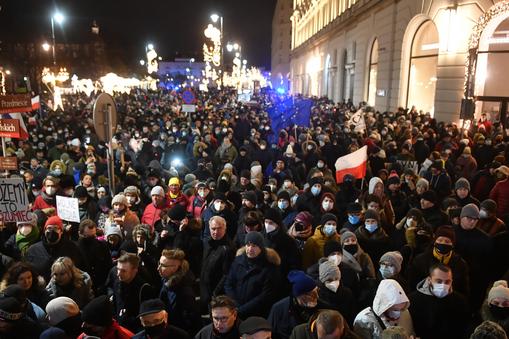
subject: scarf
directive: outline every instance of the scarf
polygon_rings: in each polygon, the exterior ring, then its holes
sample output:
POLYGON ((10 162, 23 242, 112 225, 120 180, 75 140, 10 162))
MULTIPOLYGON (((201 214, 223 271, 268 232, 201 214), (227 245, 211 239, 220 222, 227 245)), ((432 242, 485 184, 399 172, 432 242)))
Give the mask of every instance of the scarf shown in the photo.
POLYGON ((438 252, 436 248, 434 246, 433 249, 433 255, 437 260, 446 265, 448 265, 450 260, 452 257, 453 250, 452 252, 451 250, 448 254, 444 255, 438 252))
POLYGON ((29 247, 29 246, 38 241, 39 237, 39 229, 36 225, 32 227, 32 231, 27 235, 23 235, 18 232, 16 234, 16 244, 19 249, 20 249, 22 257, 24 257, 29 247))

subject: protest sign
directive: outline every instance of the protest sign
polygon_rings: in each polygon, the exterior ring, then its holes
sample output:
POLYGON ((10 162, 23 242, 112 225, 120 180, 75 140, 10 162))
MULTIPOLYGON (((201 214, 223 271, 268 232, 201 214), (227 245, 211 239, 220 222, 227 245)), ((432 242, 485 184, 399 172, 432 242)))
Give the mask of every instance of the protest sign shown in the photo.
POLYGON ((57 215, 63 220, 71 222, 80 222, 79 211, 79 206, 77 198, 72 198, 60 196, 56 195, 57 215))
POLYGON ((0 178, 0 217, 3 222, 22 222, 20 221, 29 222, 32 218, 31 213, 29 210, 29 203, 24 182, 22 178, 0 178))

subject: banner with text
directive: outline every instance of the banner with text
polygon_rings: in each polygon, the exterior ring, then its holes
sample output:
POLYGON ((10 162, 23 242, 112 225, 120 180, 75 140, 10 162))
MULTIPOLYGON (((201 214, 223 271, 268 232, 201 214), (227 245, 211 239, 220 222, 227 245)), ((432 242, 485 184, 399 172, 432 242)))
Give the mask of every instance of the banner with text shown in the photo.
POLYGON ((27 112, 32 112, 32 102, 31 98, 29 94, 16 94, 14 95, 6 95, 0 96, 0 114, 6 113, 27 112))
POLYGON ((0 137, 20 138, 20 125, 19 120, 15 119, 0 119, 0 137))
POLYGON ((80 222, 79 211, 79 206, 77 198, 73 198, 65 197, 57 195, 56 198, 57 215, 63 220, 71 222, 80 222))
POLYGON ((29 202, 26 191, 24 182, 22 178, 0 178, 0 217, 3 222, 31 222, 31 213, 29 210, 29 202))

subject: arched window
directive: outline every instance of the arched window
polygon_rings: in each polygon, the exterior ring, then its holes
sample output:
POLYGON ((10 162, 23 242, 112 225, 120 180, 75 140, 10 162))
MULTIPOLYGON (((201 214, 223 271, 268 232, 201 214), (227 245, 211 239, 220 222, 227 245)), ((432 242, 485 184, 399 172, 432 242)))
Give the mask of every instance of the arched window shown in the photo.
POLYGON ((437 68, 439 45, 439 38, 437 29, 433 22, 429 20, 423 23, 417 30, 413 39, 411 49, 409 77, 407 96, 407 107, 415 106, 419 110, 433 114, 435 93, 437 77, 437 68))
POLYGON ((378 39, 375 39, 372 45, 370 53, 369 65, 368 88, 368 96, 367 101, 369 105, 373 106, 375 105, 375 101, 377 85, 378 58, 378 51, 379 47, 378 43, 378 39))

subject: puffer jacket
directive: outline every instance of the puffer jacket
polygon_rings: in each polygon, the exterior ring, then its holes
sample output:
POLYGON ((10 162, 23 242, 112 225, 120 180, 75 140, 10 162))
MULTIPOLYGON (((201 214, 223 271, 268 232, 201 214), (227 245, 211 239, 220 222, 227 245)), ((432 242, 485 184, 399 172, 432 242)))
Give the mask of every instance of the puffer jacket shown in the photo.
POLYGON ((337 232, 333 235, 329 237, 324 234, 322 224, 316 228, 314 233, 311 237, 307 239, 304 245, 302 256, 303 268, 306 269, 316 263, 324 255, 323 251, 325 243, 330 240, 333 240, 339 242, 340 240, 340 236, 337 232))
POLYGON ((409 300, 402 288, 395 280, 390 279, 386 279, 381 281, 375 297, 373 303, 372 307, 368 307, 361 311, 356 317, 354 321, 354 332, 362 338, 369 339, 380 339, 384 329, 391 326, 399 326, 404 328, 409 335, 415 335, 411 316, 408 310, 409 300), (384 313, 393 306, 405 302, 406 306, 401 312, 400 318, 396 320, 389 320, 384 313))

